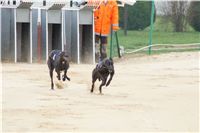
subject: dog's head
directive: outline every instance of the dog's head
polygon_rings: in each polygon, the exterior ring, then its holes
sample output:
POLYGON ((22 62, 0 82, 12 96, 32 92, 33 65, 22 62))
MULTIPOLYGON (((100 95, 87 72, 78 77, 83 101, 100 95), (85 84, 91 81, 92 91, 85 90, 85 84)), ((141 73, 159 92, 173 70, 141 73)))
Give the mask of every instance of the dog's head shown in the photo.
POLYGON ((107 70, 111 73, 114 72, 114 63, 111 57, 110 59, 106 59, 104 63, 103 62, 103 66, 107 69, 109 69, 107 70))
POLYGON ((64 61, 65 62, 69 62, 69 57, 66 52, 62 51, 60 54, 60 58, 62 62, 64 61))

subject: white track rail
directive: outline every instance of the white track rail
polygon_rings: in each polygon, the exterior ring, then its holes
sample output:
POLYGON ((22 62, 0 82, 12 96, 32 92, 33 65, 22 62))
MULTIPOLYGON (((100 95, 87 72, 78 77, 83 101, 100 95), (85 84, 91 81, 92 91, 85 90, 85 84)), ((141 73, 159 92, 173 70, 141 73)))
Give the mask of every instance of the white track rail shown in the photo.
MULTIPOLYGON (((151 45, 143 47, 135 50, 129 51, 131 50, 126 50, 125 52, 126 54, 130 54, 142 51, 150 47, 163 46, 179 47, 184 46, 199 46, 199 50, 200 48, 200 43, 192 43, 188 44, 156 44, 149 46, 151 45)), ((184 49, 182 48, 176 48, 179 49, 184 49)), ((159 50, 161 50, 160 48, 159 50)))

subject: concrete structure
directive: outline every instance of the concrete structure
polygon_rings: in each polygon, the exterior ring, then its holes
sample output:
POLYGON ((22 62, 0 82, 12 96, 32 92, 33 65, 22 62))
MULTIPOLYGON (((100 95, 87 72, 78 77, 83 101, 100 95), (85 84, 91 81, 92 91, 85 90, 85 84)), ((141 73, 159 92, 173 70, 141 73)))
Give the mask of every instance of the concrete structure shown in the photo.
POLYGON ((0 19, 1 25, 1 41, 0 39, 1 45, 1 59, 2 61, 21 62, 30 62, 31 60, 31 52, 30 54, 31 48, 31 41, 30 37, 32 32, 31 33, 31 28, 30 23, 32 22, 31 19, 31 13, 30 8, 32 4, 32 2, 25 2, 17 3, 13 0, 12 3, 8 1, 5 2, 3 6, 1 4, 0 10, 1 14, 0 19))
POLYGON ((46 34, 47 44, 46 43, 48 50, 48 54, 51 50, 55 49, 64 50, 63 43, 63 20, 62 22, 63 18, 62 11, 61 9, 66 5, 64 4, 52 4, 54 5, 50 5, 52 6, 46 10, 47 15, 46 19, 47 17, 46 24, 47 24, 46 28, 47 28, 46 30, 48 34, 46 34))
POLYGON ((64 34, 64 46, 71 56, 72 60, 76 61, 78 63, 94 63, 95 59, 94 50, 94 28, 93 13, 91 9, 86 7, 80 9, 75 9, 71 10, 71 8, 63 8, 64 16, 64 34))
POLYGON ((1 38, 1 61, 10 61, 14 62, 15 60, 15 30, 14 13, 14 8, 2 8, 1 6, 0 11, 0 20, 1 38))
POLYGON ((64 7, 64 4, 58 4, 54 3, 56 4, 51 4, 47 6, 41 5, 34 6, 30 9, 32 9, 32 34, 32 56, 33 62, 38 62, 38 58, 42 58, 40 59, 44 62, 47 60, 49 52, 54 49, 65 50, 63 49, 62 38, 62 24, 62 13, 61 8, 64 7))
POLYGON ((7 1, 4 1, 0 0, 0 27, 1 31, 0 34, 0 38, 1 56, 1 61, 14 61, 15 59, 15 37, 14 30, 15 32, 14 21, 14 12, 15 4, 13 7, 13 4, 7 1), (5 6, 2 6, 3 5, 5 6))
MULTIPOLYGON (((31 63, 41 61, 46 62, 49 52, 54 49, 58 49, 63 50, 67 52, 72 62, 78 63, 95 63, 94 44, 94 28, 93 7, 81 6, 77 5, 77 2, 71 3, 68 1, 64 0, 60 2, 50 0, 46 1, 34 2, 34 0, 0 0, 0 27, 1 31, 0 36, 1 61, 18 62, 26 62, 31 63)), ((121 5, 123 6, 123 1, 121 5)), ((78 0, 79 2, 82 0, 78 0)))
POLYGON ((32 55, 31 51, 32 47, 32 38, 31 40, 32 32, 32 26, 31 28, 32 20, 32 14, 30 8, 31 7, 33 3, 31 2, 21 2, 14 11, 15 13, 14 17, 15 31, 15 43, 17 52, 15 52, 15 62, 32 62, 32 55))
POLYGON ((66 51, 70 57, 72 62, 79 63, 94 63, 94 33, 93 16, 93 12, 91 8, 70 7, 68 3, 46 3, 46 5, 41 4, 34 4, 31 2, 18 2, 14 5, 4 5, 0 7, 1 17, 1 57, 2 61, 17 62, 27 62, 31 63, 38 62, 38 59, 40 59, 44 62, 47 60, 49 52, 54 49, 58 49, 66 51))

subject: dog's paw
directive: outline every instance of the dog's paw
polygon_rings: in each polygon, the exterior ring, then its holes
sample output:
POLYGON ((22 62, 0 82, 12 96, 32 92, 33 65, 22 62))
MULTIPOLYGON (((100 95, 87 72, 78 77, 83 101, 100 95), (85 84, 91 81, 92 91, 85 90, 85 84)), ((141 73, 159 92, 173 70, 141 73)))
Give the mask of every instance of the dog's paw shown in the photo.
POLYGON ((60 80, 60 78, 61 77, 57 76, 58 80, 60 80))
POLYGON ((65 78, 61 79, 64 81, 65 81, 65 78))
POLYGON ((70 81, 70 78, 67 77, 67 80, 70 81))
POLYGON ((109 86, 110 82, 109 81, 106 85, 106 87, 109 86))

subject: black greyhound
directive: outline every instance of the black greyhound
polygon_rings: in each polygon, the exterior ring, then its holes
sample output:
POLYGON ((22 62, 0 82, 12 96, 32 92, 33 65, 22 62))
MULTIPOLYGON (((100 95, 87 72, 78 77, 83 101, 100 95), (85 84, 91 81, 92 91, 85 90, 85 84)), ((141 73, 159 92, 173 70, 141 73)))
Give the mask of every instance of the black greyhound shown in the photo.
POLYGON ((51 87, 52 91, 54 89, 53 76, 53 71, 55 68, 55 72, 56 70, 58 80, 60 80, 60 75, 61 71, 64 71, 64 75, 63 75, 62 79, 64 82, 66 78, 69 82, 70 80, 70 79, 67 75, 67 71, 69 68, 69 64, 68 57, 66 53, 67 52, 64 52, 60 50, 52 50, 49 55, 47 62, 49 70, 49 72, 51 80, 51 87))
POLYGON ((100 81, 102 81, 101 85, 99 87, 100 95, 102 92, 102 86, 106 85, 107 86, 109 85, 112 79, 115 72, 114 69, 114 64, 112 59, 111 58, 109 59, 104 59, 101 63, 97 64, 96 69, 95 67, 92 73, 92 82, 91 93, 92 93, 94 89, 94 85, 97 79, 100 81), (110 74, 110 77, 107 83, 107 79, 110 74))

